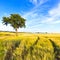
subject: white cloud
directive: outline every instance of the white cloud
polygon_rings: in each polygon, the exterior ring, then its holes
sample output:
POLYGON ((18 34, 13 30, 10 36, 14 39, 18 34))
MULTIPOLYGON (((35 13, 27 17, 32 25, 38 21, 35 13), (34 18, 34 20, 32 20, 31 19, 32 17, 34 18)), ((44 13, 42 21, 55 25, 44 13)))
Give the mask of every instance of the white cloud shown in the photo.
POLYGON ((36 18, 37 16, 41 16, 39 15, 38 14, 40 10, 41 12, 42 8, 40 8, 42 4, 46 3, 48 0, 30 0, 30 2, 36 4, 36 6, 35 6, 29 11, 23 14, 25 15, 22 15, 23 17, 28 19, 29 18, 36 18))
POLYGON ((59 2, 58 6, 57 6, 51 10, 49 12, 50 15, 53 16, 60 16, 60 4, 59 2))
POLYGON ((29 1, 35 5, 41 5, 48 1, 49 0, 31 0, 29 1))
MULTIPOLYGON (((29 30, 27 31, 32 30, 33 30, 37 28, 38 30, 37 26, 38 27, 44 26, 44 24, 48 24, 48 25, 53 28, 57 23, 58 24, 60 24, 60 2, 57 6, 50 10, 48 12, 47 16, 44 16, 40 14, 38 14, 38 10, 37 7, 34 7, 34 9, 25 14, 24 15, 25 18, 27 18, 27 25, 26 25, 28 29, 26 29, 26 31, 29 30), (31 20, 30 21, 30 19, 31 19, 31 20), (52 27, 52 26, 53 26, 53 27, 52 27)), ((40 29, 39 28, 39 30, 40 30, 40 29)))
POLYGON ((49 0, 38 0, 40 1, 40 5, 41 5, 47 2, 49 0))
POLYGON ((30 0, 30 2, 34 3, 32 4, 37 4, 38 1, 36 0, 30 0))
POLYGON ((29 1, 33 3, 37 3, 37 5, 33 7, 35 8, 33 8, 29 11, 23 14, 22 16, 28 20, 26 21, 29 26, 30 24, 31 26, 32 22, 34 23, 38 23, 36 25, 38 24, 41 19, 42 15, 38 13, 40 12, 39 11, 43 10, 39 8, 42 7, 40 6, 49 0, 31 0, 29 1), (39 3, 38 4, 38 2, 39 2, 39 3))
POLYGON ((48 23, 48 24, 57 24, 60 23, 60 3, 57 6, 49 11, 48 11, 48 16, 44 18, 45 20, 42 21, 42 23, 48 23), (48 16, 50 16, 48 17, 48 16))

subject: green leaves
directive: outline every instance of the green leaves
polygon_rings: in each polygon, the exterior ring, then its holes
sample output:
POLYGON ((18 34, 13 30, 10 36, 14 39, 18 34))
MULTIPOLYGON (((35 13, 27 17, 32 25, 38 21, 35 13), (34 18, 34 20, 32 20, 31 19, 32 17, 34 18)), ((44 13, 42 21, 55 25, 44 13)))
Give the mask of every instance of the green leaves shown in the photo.
POLYGON ((21 27, 19 28, 25 27, 25 21, 27 21, 18 14, 12 14, 8 17, 3 17, 3 20, 2 20, 5 25, 6 25, 10 24, 14 29, 17 28, 21 27))
POLYGON ((2 20, 5 25, 8 25, 9 23, 9 18, 7 17, 3 17, 3 20, 2 20))

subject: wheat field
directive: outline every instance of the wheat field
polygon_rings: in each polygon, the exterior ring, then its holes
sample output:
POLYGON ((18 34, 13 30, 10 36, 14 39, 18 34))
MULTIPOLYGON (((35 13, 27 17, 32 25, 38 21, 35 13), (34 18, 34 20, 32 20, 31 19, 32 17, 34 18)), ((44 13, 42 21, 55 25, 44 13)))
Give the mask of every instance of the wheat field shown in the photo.
POLYGON ((18 33, 18 36, 15 35, 15 33, 9 32, 0 32, 0 60, 60 60, 60 34, 56 33, 48 33, 50 34, 46 33, 48 34, 44 33, 18 33))

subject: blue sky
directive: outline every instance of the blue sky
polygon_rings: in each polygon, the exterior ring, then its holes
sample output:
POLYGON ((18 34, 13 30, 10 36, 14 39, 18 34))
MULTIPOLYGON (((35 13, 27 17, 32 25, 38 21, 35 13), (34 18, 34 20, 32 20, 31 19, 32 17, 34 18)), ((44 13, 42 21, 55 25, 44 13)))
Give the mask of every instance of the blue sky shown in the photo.
POLYGON ((26 28, 19 28, 18 31, 27 32, 60 32, 60 0, 0 0, 0 30, 5 31, 14 31, 14 30, 10 25, 6 26, 2 24, 2 17, 4 16, 8 16, 13 13, 18 13, 19 14, 26 19, 26 28))

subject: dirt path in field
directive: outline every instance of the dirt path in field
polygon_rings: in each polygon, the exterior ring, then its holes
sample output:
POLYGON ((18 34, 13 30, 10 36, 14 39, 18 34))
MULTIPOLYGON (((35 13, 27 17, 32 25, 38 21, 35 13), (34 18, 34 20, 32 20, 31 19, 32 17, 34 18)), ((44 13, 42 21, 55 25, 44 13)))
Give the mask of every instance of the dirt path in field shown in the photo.
POLYGON ((60 47, 58 50, 58 47, 52 39, 49 39, 50 43, 51 42, 54 49, 55 57, 56 60, 60 60, 60 56, 59 58, 60 54, 60 47))

